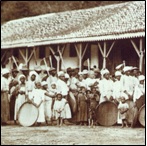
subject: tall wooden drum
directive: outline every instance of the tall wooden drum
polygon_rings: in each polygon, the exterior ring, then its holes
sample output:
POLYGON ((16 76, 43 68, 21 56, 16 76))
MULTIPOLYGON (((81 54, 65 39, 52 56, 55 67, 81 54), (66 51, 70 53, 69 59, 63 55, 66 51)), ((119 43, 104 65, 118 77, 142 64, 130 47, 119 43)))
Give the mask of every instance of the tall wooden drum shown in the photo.
POLYGON ((145 127, 145 104, 140 108, 139 113, 138 119, 141 125, 145 127))
POLYGON ((36 106, 29 102, 25 102, 20 108, 19 112, 18 113, 18 120, 19 124, 25 127, 31 126, 37 121, 39 113, 38 108, 36 106))
POLYGON ((114 103, 110 101, 106 101, 104 102, 103 102, 98 106, 96 116, 97 114, 97 120, 100 125, 105 126, 110 126, 114 125, 117 121, 118 112, 117 105, 114 103))

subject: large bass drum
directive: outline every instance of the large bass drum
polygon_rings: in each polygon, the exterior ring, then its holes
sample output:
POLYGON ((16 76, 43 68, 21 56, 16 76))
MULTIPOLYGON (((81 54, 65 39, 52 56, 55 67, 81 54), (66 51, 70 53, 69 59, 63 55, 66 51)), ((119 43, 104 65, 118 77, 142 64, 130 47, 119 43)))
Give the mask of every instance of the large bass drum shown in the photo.
POLYGON ((140 108, 139 113, 138 119, 141 125, 145 127, 145 104, 140 108))
POLYGON ((117 121, 118 112, 117 105, 114 103, 110 101, 106 101, 104 102, 103 102, 98 106, 96 114, 98 123, 103 126, 110 126, 114 125, 117 121))
POLYGON ((29 102, 25 102, 20 108, 18 114, 18 120, 19 124, 26 127, 31 126, 37 121, 39 113, 38 108, 33 104, 29 102))

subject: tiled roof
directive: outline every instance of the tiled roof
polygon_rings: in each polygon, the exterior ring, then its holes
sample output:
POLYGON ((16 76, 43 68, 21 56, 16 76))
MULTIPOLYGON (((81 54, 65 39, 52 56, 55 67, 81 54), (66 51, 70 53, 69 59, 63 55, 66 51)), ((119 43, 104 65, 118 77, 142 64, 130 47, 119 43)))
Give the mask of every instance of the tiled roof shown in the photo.
POLYGON ((89 41, 103 40, 118 39, 136 37, 141 37, 145 36, 145 1, 133 1, 131 2, 127 2, 119 4, 104 6, 88 9, 69 11, 64 12, 47 14, 38 16, 25 18, 16 20, 10 21, 6 23, 1 26, 1 48, 25 47, 30 46, 64 43, 76 42, 89 41))

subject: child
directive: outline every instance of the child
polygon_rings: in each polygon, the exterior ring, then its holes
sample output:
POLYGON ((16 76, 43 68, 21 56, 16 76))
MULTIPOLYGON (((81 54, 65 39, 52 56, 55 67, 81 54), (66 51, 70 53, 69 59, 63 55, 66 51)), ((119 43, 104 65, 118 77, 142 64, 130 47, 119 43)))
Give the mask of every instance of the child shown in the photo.
POLYGON ((36 81, 35 84, 36 88, 34 89, 33 90, 31 94, 30 95, 30 99, 35 106, 37 106, 37 107, 39 110, 39 115, 37 120, 37 124, 39 127, 41 123, 45 122, 44 106, 44 94, 45 94, 41 88, 41 84, 40 81, 36 81))
POLYGON ((62 126, 63 122, 63 118, 65 118, 65 115, 64 108, 67 102, 66 101, 63 97, 62 99, 62 95, 61 92, 58 92, 56 96, 57 97, 54 104, 54 111, 55 117, 57 121, 57 126, 62 126))
POLYGON ((118 106, 119 114, 120 112, 120 117, 122 120, 122 129, 125 125, 126 123, 126 127, 128 127, 127 114, 128 108, 129 110, 129 105, 124 101, 126 101, 124 96, 123 98, 122 96, 121 101, 118 106))
POLYGON ((93 88, 90 90, 92 90, 90 94, 89 95, 89 107, 88 120, 89 128, 90 126, 93 127, 93 125, 96 125, 96 109, 98 105, 99 99, 99 95, 98 95, 95 87, 91 87, 93 88))
POLYGON ((87 123, 87 102, 86 89, 85 85, 81 83, 80 90, 77 97, 78 99, 78 110, 77 121, 80 122, 80 125, 83 125, 87 123))
POLYGON ((50 94, 50 96, 46 95, 48 91, 48 83, 45 81, 43 81, 42 84, 42 88, 44 92, 45 96, 45 100, 44 98, 45 102, 44 100, 45 115, 46 124, 49 124, 50 121, 52 124, 52 113, 53 115, 52 110, 52 103, 54 98, 56 94, 56 93, 49 92, 48 94, 50 94))

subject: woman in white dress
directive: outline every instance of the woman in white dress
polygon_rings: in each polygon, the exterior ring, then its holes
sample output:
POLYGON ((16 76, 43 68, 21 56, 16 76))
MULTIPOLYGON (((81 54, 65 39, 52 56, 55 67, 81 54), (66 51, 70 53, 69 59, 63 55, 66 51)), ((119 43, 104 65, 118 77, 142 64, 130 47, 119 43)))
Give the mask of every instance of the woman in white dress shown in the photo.
POLYGON ((18 112, 23 103, 25 103, 26 99, 26 79, 25 75, 21 74, 23 75, 19 75, 18 80, 19 83, 16 87, 12 93, 12 95, 16 96, 15 109, 14 119, 16 123, 16 120, 18 120, 18 112))

